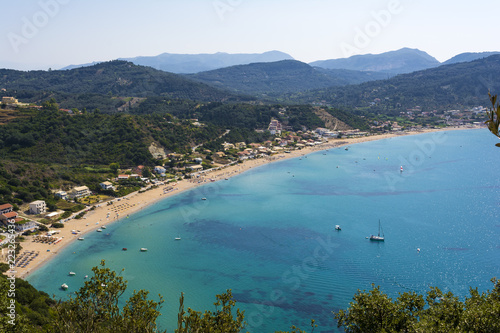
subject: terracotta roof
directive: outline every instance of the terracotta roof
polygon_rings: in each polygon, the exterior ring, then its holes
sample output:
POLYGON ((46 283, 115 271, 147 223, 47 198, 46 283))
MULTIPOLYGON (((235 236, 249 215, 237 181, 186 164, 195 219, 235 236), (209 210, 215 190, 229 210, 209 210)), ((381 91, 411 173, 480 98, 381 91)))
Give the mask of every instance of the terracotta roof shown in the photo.
POLYGON ((12 212, 10 212, 3 214, 2 215, 9 219, 14 218, 16 218, 18 215, 18 213, 14 211, 12 212))
POLYGON ((7 208, 11 208, 14 207, 10 204, 4 204, 0 205, 0 210, 7 209, 7 208))

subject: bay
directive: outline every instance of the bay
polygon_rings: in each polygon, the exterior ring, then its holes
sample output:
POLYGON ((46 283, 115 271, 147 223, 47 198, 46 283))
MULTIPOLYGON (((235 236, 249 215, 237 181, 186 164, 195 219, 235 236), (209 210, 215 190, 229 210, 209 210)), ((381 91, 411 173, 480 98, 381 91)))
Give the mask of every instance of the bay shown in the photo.
POLYGON ((424 294, 432 285, 465 297, 471 285, 482 291, 492 288, 491 277, 500 277, 500 182, 497 169, 500 159, 500 149, 493 145, 498 141, 486 130, 461 130, 397 137, 317 152, 303 157, 268 164, 229 179, 205 185, 161 201, 108 227, 104 232, 85 235, 85 241, 72 244, 50 262, 29 276, 27 280, 39 289, 63 298, 83 285, 85 275, 91 275, 91 268, 105 258, 107 266, 117 271, 128 281, 127 298, 134 289, 148 289, 152 298, 161 293, 166 299, 158 324, 171 332, 175 329, 179 294, 184 292, 186 306, 201 311, 214 309, 215 295, 231 289, 240 309, 244 310, 249 332, 269 332, 288 329, 292 324, 306 330, 311 320, 315 318, 319 332, 337 331, 331 311, 346 308, 357 290, 370 289, 373 282, 392 297, 409 290, 424 294), (377 233, 380 219, 385 237, 385 242, 372 242, 365 237, 377 233), (71 287, 65 292, 58 288, 65 282, 71 287), (336 224, 341 225, 342 231, 333 230, 336 224), (140 247, 148 247, 148 252, 139 252, 140 247), (68 276, 69 270, 78 273, 73 277, 68 276))

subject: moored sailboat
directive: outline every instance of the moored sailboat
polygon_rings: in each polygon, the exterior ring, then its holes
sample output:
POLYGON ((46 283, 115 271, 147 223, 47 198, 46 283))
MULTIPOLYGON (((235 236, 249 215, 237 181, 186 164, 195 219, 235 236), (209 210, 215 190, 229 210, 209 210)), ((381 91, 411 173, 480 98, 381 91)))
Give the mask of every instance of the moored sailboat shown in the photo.
POLYGON ((379 226, 378 235, 371 235, 369 239, 373 241, 384 241, 385 239, 383 231, 381 227, 381 224, 379 219, 379 226), (382 237, 381 234, 381 229, 382 231, 382 237))

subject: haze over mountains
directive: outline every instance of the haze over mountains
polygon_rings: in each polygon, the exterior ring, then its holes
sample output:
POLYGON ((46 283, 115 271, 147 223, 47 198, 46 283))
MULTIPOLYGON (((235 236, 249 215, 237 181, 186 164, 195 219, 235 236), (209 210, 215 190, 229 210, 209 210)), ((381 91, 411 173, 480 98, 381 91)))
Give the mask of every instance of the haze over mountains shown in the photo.
MULTIPOLYGON (((500 52, 465 53, 460 54, 442 63, 426 53, 417 49, 405 48, 399 50, 376 54, 356 55, 348 58, 324 60, 320 60, 309 63, 312 67, 328 69, 337 69, 376 72, 386 73, 392 75, 407 73, 419 70, 431 68, 446 64, 477 60, 500 52)), ((264 63, 295 59, 288 54, 278 51, 270 51, 259 54, 230 54, 226 53, 204 54, 178 54, 164 53, 156 56, 125 58, 118 59, 129 61, 137 65, 142 65, 169 72, 180 74, 193 74, 228 67, 256 63, 264 63)), ((94 65, 94 63, 78 65, 71 65, 61 69, 65 70, 94 65)))

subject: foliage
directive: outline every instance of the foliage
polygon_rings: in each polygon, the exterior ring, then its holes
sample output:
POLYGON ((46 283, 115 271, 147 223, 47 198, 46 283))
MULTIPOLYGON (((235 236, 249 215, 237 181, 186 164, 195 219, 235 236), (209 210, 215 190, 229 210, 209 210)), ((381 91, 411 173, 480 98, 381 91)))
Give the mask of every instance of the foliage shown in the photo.
POLYGON ((486 91, 500 89, 499 81, 495 79, 500 71, 500 55, 494 55, 489 57, 471 62, 453 64, 407 74, 398 75, 386 80, 367 82, 357 85, 328 88, 288 95, 287 100, 294 103, 320 103, 335 106, 349 107, 357 109, 365 109, 371 112, 395 115, 420 105, 423 111, 444 110, 450 110, 481 105, 485 103, 484 95, 486 91))
POLYGON ((126 290, 127 282, 115 272, 105 267, 105 263, 102 259, 100 267, 96 266, 92 270, 95 275, 85 282, 84 286, 75 293, 75 298, 71 297, 67 302, 59 301, 56 307, 57 315, 54 325, 54 332, 84 332, 88 333, 95 332, 158 332, 156 325, 156 320, 160 314, 160 310, 163 302, 161 295, 159 302, 147 299, 149 293, 143 290, 135 291, 121 310, 118 305, 120 298, 126 290))
MULTIPOLYGON (((492 106, 491 110, 487 112, 488 116, 489 119, 485 122, 488 126, 488 128, 492 134, 493 134, 500 138, 499 128, 500 126, 500 103, 497 103, 497 95, 492 96, 491 93, 488 93, 492 106)), ((496 144, 497 147, 500 147, 500 144, 496 144)))
POLYGON ((174 331, 177 333, 204 332, 223 333, 238 333, 243 330, 246 324, 244 321, 244 311, 236 310, 235 318, 233 314, 233 309, 236 303, 233 299, 231 291, 229 289, 224 293, 216 296, 217 300, 214 304, 216 308, 214 312, 210 311, 205 311, 203 314, 188 308, 187 314, 184 309, 184 295, 181 293, 178 320, 178 328, 174 331))
POLYGON ((126 61, 110 61, 87 67, 83 67, 70 70, 40 71, 31 71, 27 72, 3 69, 0 70, 0 86, 7 86, 11 89, 18 91, 17 97, 32 102, 54 97, 61 101, 61 107, 93 110, 105 106, 102 110, 109 111, 116 111, 118 107, 124 104, 123 100, 113 99, 113 96, 132 96, 137 97, 160 96, 171 98, 175 98, 199 100, 213 100, 238 99, 234 95, 224 92, 201 83, 192 81, 182 76, 157 70, 150 67, 138 66, 126 61))
POLYGON ((343 327, 346 332, 474 332, 500 332, 500 326, 500 281, 492 279, 494 286, 493 290, 481 294, 475 289, 470 288, 470 297, 466 298, 464 302, 450 292, 444 293, 438 288, 432 287, 425 298, 413 292, 407 292, 400 294, 396 301, 392 301, 387 295, 381 292, 379 287, 374 287, 369 292, 363 291, 358 291, 348 309, 333 313, 338 322, 338 328, 343 327))

